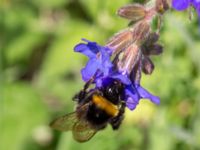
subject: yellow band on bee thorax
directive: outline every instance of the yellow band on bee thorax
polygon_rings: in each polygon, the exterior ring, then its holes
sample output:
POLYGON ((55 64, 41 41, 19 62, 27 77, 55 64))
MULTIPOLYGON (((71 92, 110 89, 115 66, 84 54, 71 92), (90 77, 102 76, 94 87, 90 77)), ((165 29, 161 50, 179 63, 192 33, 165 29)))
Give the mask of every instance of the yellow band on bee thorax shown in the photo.
POLYGON ((99 95, 93 95, 92 100, 98 108, 99 108, 103 110, 110 115, 114 117, 115 115, 116 117, 119 111, 117 106, 110 102, 106 99, 103 97, 99 95))

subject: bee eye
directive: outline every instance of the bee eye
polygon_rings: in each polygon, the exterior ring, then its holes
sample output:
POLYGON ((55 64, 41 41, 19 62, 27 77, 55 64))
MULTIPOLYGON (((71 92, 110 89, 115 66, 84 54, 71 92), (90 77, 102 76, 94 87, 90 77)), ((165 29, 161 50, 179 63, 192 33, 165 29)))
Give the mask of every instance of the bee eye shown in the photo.
POLYGON ((112 88, 110 87, 106 89, 106 94, 110 96, 113 96, 111 95, 115 94, 115 90, 112 88))
POLYGON ((110 88, 108 88, 107 92, 110 94, 114 93, 112 92, 114 91, 110 88))
POLYGON ((119 94, 119 92, 117 88, 115 87, 108 87, 105 92, 104 95, 105 93, 105 97, 106 96, 112 101, 113 99, 117 99, 116 98, 119 94))

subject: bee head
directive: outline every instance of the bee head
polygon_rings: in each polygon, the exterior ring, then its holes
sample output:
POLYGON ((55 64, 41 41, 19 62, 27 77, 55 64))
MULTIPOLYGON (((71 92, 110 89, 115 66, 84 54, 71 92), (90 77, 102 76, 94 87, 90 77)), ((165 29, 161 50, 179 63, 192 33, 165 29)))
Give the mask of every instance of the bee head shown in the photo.
POLYGON ((113 103, 114 104, 119 104, 119 103, 124 92, 124 86, 119 80, 111 79, 113 78, 109 78, 104 81, 103 82, 103 86, 101 90, 103 94, 103 96, 113 103))

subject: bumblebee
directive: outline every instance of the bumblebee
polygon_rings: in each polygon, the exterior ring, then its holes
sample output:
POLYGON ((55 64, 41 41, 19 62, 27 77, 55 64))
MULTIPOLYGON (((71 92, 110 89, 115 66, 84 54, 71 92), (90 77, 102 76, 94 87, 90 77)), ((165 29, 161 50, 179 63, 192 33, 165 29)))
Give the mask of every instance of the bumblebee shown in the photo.
POLYGON ((124 117, 125 103, 122 99, 124 88, 123 84, 117 80, 112 80, 114 81, 109 81, 106 85, 101 88, 97 88, 89 90, 88 89, 92 81, 88 81, 85 85, 83 90, 82 90, 73 98, 77 103, 75 111, 64 116, 58 118, 53 121, 50 125, 51 127, 60 131, 72 131, 73 136, 76 141, 81 142, 85 142, 91 139, 98 131, 104 129, 109 123, 114 130, 118 129, 124 117))

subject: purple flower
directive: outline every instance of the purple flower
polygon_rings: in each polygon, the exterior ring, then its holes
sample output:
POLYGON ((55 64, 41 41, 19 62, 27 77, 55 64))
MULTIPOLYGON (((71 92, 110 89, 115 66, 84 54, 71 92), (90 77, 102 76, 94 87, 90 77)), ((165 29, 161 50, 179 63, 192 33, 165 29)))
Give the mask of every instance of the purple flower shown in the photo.
POLYGON ((196 10, 199 16, 200 16, 200 0, 172 0, 172 7, 177 10, 180 11, 182 11, 186 9, 190 6, 193 6, 196 10))
POLYGON ((83 41, 87 42, 87 44, 83 43, 81 43, 75 46, 74 51, 82 53, 90 58, 86 66, 81 71, 82 77, 85 82, 89 81, 93 76, 94 80, 93 83, 97 86, 94 88, 96 88, 100 89, 105 86, 105 83, 108 84, 107 82, 112 82, 110 81, 116 80, 120 81, 124 86, 124 90, 122 94, 123 99, 126 103, 126 105, 130 110, 134 110, 137 105, 139 102, 139 100, 143 98, 148 99, 157 104, 161 103, 158 97, 153 95, 146 90, 137 83, 130 79, 130 75, 128 73, 124 72, 120 72, 115 68, 110 59, 111 55, 111 51, 112 50, 107 47, 101 46, 94 42, 90 42, 90 41, 84 39, 83 41))
POLYGON ((76 51, 74 52, 79 52, 84 54, 85 55, 89 57, 89 60, 86 66, 81 70, 82 78, 85 82, 86 82, 94 76, 94 75, 99 76, 107 76, 109 73, 110 68, 113 66, 110 60, 110 50, 109 48, 98 45, 96 42, 91 42, 87 40, 83 39, 83 41, 87 42, 87 44, 83 43, 81 43, 75 46, 74 50, 76 51))
POLYGON ((130 85, 126 85, 125 91, 125 95, 126 103, 127 107, 131 110, 134 110, 139 102, 140 99, 148 99, 152 101, 153 103, 158 104, 160 103, 160 101, 159 97, 155 96, 150 93, 145 89, 138 84, 132 84, 130 85))

